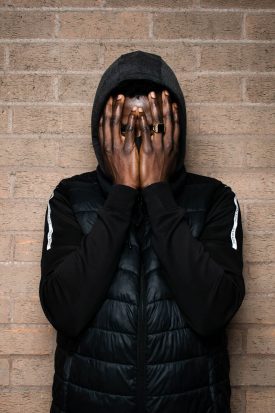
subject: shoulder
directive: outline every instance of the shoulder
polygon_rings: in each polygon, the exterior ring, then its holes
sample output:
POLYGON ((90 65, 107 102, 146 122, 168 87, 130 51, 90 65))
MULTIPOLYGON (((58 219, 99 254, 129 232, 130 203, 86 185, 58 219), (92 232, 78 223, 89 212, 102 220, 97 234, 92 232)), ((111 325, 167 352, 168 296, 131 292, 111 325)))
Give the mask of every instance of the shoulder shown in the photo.
POLYGON ((53 189, 51 195, 50 194, 50 199, 54 198, 59 199, 63 199, 65 202, 69 202, 69 193, 70 189, 74 187, 78 187, 86 183, 92 183, 96 182, 96 170, 92 170, 94 171, 90 171, 79 174, 76 174, 69 177, 66 177, 60 180, 53 189))
POLYGON ((192 173, 188 172, 187 174, 186 181, 186 185, 190 185, 190 187, 195 186, 199 186, 203 188, 208 188, 208 189, 212 194, 212 201, 216 200, 221 196, 227 196, 232 197, 236 196, 236 193, 232 187, 227 183, 219 179, 210 176, 192 173))

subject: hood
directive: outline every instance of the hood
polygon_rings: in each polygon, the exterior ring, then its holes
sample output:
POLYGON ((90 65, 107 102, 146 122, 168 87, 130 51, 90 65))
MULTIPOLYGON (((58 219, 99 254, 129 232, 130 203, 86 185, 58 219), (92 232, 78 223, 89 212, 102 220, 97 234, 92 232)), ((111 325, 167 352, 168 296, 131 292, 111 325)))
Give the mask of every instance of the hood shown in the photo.
POLYGON ((114 89, 123 81, 131 79, 139 79, 148 80, 160 84, 170 92, 171 98, 178 103, 180 124, 180 133, 179 146, 176 169, 173 175, 178 176, 180 171, 185 171, 184 162, 186 143, 186 113, 185 100, 181 89, 175 74, 168 64, 158 55, 138 50, 130 53, 123 54, 110 65, 103 74, 96 91, 92 112, 91 121, 92 145, 99 164, 97 168, 102 178, 104 173, 104 163, 98 135, 99 131, 99 122, 101 114, 109 97, 114 89))

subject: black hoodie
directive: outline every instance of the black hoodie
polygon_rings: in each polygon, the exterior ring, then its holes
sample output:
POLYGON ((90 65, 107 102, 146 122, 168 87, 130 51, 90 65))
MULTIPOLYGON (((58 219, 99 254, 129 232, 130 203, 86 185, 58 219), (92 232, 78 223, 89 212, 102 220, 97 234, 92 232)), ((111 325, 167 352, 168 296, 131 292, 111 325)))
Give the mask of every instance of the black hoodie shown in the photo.
POLYGON ((92 143, 98 162, 96 171, 86 173, 96 173, 101 188, 106 198, 105 204, 98 212, 98 218, 90 233, 84 235, 73 213, 66 191, 66 180, 61 181, 54 190, 49 200, 45 217, 44 238, 41 263, 40 301, 46 316, 53 326, 68 336, 77 336, 86 326, 100 308, 112 279, 131 220, 135 219, 136 225, 140 227, 144 213, 148 213, 151 221, 153 246, 165 271, 165 275, 178 304, 189 323, 199 334, 208 335, 227 324, 235 314, 241 303, 244 296, 244 282, 242 276, 242 229, 240 208, 235 193, 227 185, 220 185, 213 198, 213 203, 208 213, 205 228, 199 240, 193 237, 186 219, 185 210, 177 204, 176 198, 183 190, 188 174, 185 169, 184 164, 186 137, 186 112, 183 94, 173 71, 160 56, 140 51, 136 51, 121 56, 109 67, 103 75, 96 92, 92 114, 92 143), (102 156, 98 136, 98 123, 101 112, 114 87, 125 79, 147 79, 163 85, 179 103, 181 133, 177 169, 167 182, 153 183, 141 191, 125 185, 113 185, 104 173, 102 156), (145 202, 137 203, 138 199, 145 202), (202 321, 207 317, 207 323, 202 321))

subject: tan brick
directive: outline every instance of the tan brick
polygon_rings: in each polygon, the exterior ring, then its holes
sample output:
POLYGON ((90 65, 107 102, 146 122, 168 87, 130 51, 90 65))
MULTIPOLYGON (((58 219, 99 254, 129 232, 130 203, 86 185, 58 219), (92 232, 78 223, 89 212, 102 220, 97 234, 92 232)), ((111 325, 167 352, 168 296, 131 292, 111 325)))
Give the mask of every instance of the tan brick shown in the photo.
POLYGON ((160 43, 162 42, 155 43, 151 41, 149 43, 136 41, 135 43, 122 42, 116 43, 104 43, 102 53, 104 53, 104 66, 108 66, 122 54, 132 52, 137 50, 141 50, 149 53, 153 53, 161 56, 176 72, 185 71, 193 71, 197 66, 197 60, 196 56, 199 51, 199 46, 179 43, 169 44, 169 48, 166 43, 160 43))
POLYGON ((231 355, 232 354, 238 354, 242 353, 242 331, 239 329, 232 326, 231 326, 227 329, 228 341, 228 349, 231 355))
MULTIPOLYGON (((206 134, 270 134, 275 133, 275 109, 271 107, 246 107, 242 106, 222 107, 216 106, 200 106, 200 132, 206 134)), ((262 144, 262 140, 257 139, 254 144, 262 144)), ((266 141, 264 145, 271 145, 271 141, 266 141)))
POLYGON ((52 398, 51 395, 51 391, 39 390, 36 387, 35 390, 19 390, 13 389, 0 392, 0 403, 3 413, 16 413, 29 412, 42 413, 49 412, 52 398))
POLYGON ((12 360, 11 375, 11 383, 13 386, 24 385, 32 386, 33 385, 38 386, 51 385, 53 380, 53 375, 54 371, 53 366, 53 358, 31 358, 17 358, 12 360))
POLYGON ((246 277, 246 288, 248 292, 271 293, 275 293, 275 276, 274 278, 275 270, 275 263, 253 263, 249 264, 249 268, 248 273, 246 277))
POLYGON ((245 413, 245 395, 241 388, 231 386, 231 398, 230 402, 232 413, 245 413))
POLYGON ((244 241, 244 248, 245 252, 244 254, 246 258, 250 262, 254 262, 258 261, 260 262, 271 261, 274 259, 275 249, 275 233, 249 233, 245 234, 244 241))
POLYGON ((31 7, 42 7, 40 6, 47 7, 57 7, 58 3, 62 0, 2 0, 1 2, 1 6, 4 7, 10 7, 8 8, 17 7, 22 7, 26 8, 31 7))
POLYGON ((261 388, 259 389, 255 389, 247 390, 246 395, 246 413, 258 413, 262 412, 267 413, 274 413, 275 409, 275 394, 274 389, 269 389, 261 388))
POLYGON ((58 100, 65 102, 92 102, 94 99, 95 93, 101 77, 100 75, 94 75, 90 76, 82 75, 65 75, 61 77, 59 82, 58 93, 58 100))
POLYGON ((32 261, 32 262, 36 261, 40 261, 42 249, 43 234, 44 228, 42 224, 40 233, 36 231, 32 233, 29 232, 25 234, 15 235, 15 249, 14 258, 16 261, 25 262, 32 261))
POLYGON ((238 102, 242 100, 241 93, 241 89, 240 80, 238 77, 225 75, 221 76, 220 75, 216 76, 203 75, 199 76, 185 76, 180 75, 178 78, 181 87, 185 97, 186 102, 190 103, 193 102, 238 102))
POLYGON ((13 200, 0 200, 0 223, 2 230, 9 230, 20 231, 33 230, 38 228, 41 229, 41 227, 44 223, 45 208, 46 206, 44 202, 32 201, 18 200, 15 204, 13 200))
POLYGON ((8 359, 0 359, 0 385, 2 386, 6 386, 10 384, 9 381, 9 363, 8 359))
POLYGON ((244 154, 245 142, 236 140, 229 137, 222 139, 218 139, 210 137, 205 138, 193 137, 187 141, 186 148, 186 163, 203 166, 211 165, 213 168, 218 167, 224 167, 225 164, 228 167, 239 167, 243 165, 245 160, 244 154))
POLYGON ((55 165, 56 161, 56 156, 58 149, 58 143, 55 139, 23 138, 17 138, 7 139, 3 138, 5 139, 0 139, 1 150, 0 159, 0 166, 16 166, 18 167, 22 165, 27 166, 51 166, 55 165))
POLYGON ((194 0, 174 0, 168 3, 164 0, 150 0, 149 4, 147 0, 139 0, 137 3, 136 0, 106 0, 105 6, 110 7, 136 7, 134 8, 143 7, 147 7, 145 8, 152 7, 170 7, 168 8, 182 7, 186 8, 187 7, 192 7, 194 3, 194 0))
POLYGON ((50 76, 30 75, 2 75, 0 78, 0 93, 2 101, 45 101, 54 99, 53 82, 52 78, 50 76))
POLYGON ((248 323, 269 324, 274 324, 275 300, 275 296, 262 295, 250 294, 246 293, 244 300, 238 311, 234 317, 234 322, 248 323))
POLYGON ((275 213, 274 215, 275 208, 275 204, 267 204, 256 203, 247 205, 246 226, 248 230, 253 231, 275 231, 275 213))
POLYGON ((267 8, 275 8, 275 5, 273 0, 261 0, 259 3, 259 0, 200 0, 200 6, 203 7, 220 7, 231 8, 229 7, 238 8, 254 8, 258 9, 258 8, 262 9, 267 8))
POLYGON ((2 106, 1 108, 0 106, 0 133, 3 133, 8 131, 8 109, 2 106))
POLYGON ((41 306, 39 297, 38 293, 34 295, 30 295, 29 293, 25 294, 21 293, 23 294, 18 294, 13 300, 12 323, 26 323, 30 324, 33 323, 48 324, 48 320, 45 316, 41 306))
POLYGON ((9 296, 4 295, 0 295, 0 323, 6 323, 10 322, 11 312, 11 304, 9 296))
POLYGON ((11 260, 13 251, 12 252, 13 242, 12 235, 8 234, 0 234, 0 261, 9 261, 11 260))
POLYGON ((42 44, 28 43, 22 44, 9 44, 9 50, 10 58, 9 60, 11 69, 20 70, 86 70, 93 70, 99 68, 100 50, 100 45, 96 44, 66 44, 44 43, 42 44))
POLYGON ((54 36, 54 31, 55 13, 53 12, 27 11, 29 12, 21 11, 2 11, 0 17, 0 38, 8 39, 33 38, 50 38, 54 36))
POLYGON ((50 106, 52 107, 34 106, 14 106, 13 109, 13 133, 44 133, 48 132, 53 133, 60 133, 62 126, 62 117, 61 113, 62 109, 58 107, 50 106))
POLYGON ((257 76, 246 79, 246 94, 248 101, 252 102, 261 103, 275 103, 275 92, 274 94, 275 86, 275 76, 257 76))
MULTIPOLYGON (((86 135, 90 137, 91 133, 91 116, 92 104, 88 107, 62 107, 60 115, 62 119, 62 131, 66 133, 74 133, 86 135)), ((63 149, 62 145, 61 147, 62 151, 63 149)))
POLYGON ((246 17, 245 24, 246 36, 248 39, 259 40, 271 40, 275 39, 275 13, 271 13, 267 14, 248 14, 246 17))
POLYGON ((6 294, 11 294, 12 297, 16 296, 20 293, 38 294, 39 283, 41 275, 41 271, 39 263, 0 263, 0 289, 1 293, 6 294))
POLYGON ((238 39, 241 37, 242 15, 235 13, 195 12, 178 12, 176 13, 153 13, 153 35, 158 38, 177 38, 210 39, 238 39))
POLYGON ((61 146, 59 164, 61 167, 74 166, 81 165, 82 167, 86 167, 91 170, 95 169, 97 162, 94 157, 92 153, 91 143, 91 139, 87 138, 88 139, 84 139, 66 139, 63 144, 61 141, 61 146))
POLYGON ((200 69, 203 70, 228 71, 244 70, 259 71, 275 71, 275 44, 242 44, 238 43, 232 44, 216 44, 209 45, 203 44, 201 46, 201 62, 200 69))
POLYGON ((2 70, 4 68, 5 60, 5 47, 4 45, 0 45, 0 69, 2 70))
POLYGON ((248 385, 275 386, 275 359, 269 358, 263 358, 259 356, 245 356, 233 355, 231 358, 231 369, 230 376, 232 385, 248 385))
POLYGON ((46 171, 47 172, 41 171, 24 170, 22 171, 17 171, 15 176, 14 193, 14 198, 43 198, 48 199, 51 193, 54 188, 60 181, 62 179, 66 177, 64 172, 46 171))
POLYGON ((108 11, 87 11, 85 12, 66 12, 60 13, 60 30, 57 37, 64 38, 92 38, 101 39, 103 38, 116 39, 120 38, 129 39, 135 38, 138 33, 138 37, 144 39, 149 37, 149 15, 142 13, 127 11, 120 12, 108 11))
POLYGON ((10 197, 10 173, 5 171, 0 171, 0 198, 6 198, 10 197))
POLYGON ((53 341, 54 329, 50 325, 46 326, 11 325, 9 326, 0 326, 0 342, 1 354, 35 354, 39 355, 48 354, 52 354, 53 346, 53 341))
POLYGON ((249 328, 247 334, 247 353, 270 354, 275 354, 275 327, 256 327, 254 328, 249 328))
MULTIPOLYGON (((274 139, 254 138, 247 141, 247 162, 248 166, 253 167, 275 167, 275 155, 274 157, 275 149, 275 143, 274 139)), ((275 132, 275 108, 273 112, 269 112, 270 120, 269 124, 270 128, 270 134, 275 132), (274 121, 273 123, 272 117, 274 121)), ((264 132, 265 128, 263 128, 263 134, 264 132)))
POLYGON ((251 172, 249 171, 241 171, 241 174, 239 171, 231 173, 223 169, 224 170, 211 170, 208 175, 221 180, 234 189, 237 194, 240 201, 244 198, 249 200, 250 199, 254 200, 255 198, 263 200, 274 199, 275 175, 271 168, 264 171, 251 172))

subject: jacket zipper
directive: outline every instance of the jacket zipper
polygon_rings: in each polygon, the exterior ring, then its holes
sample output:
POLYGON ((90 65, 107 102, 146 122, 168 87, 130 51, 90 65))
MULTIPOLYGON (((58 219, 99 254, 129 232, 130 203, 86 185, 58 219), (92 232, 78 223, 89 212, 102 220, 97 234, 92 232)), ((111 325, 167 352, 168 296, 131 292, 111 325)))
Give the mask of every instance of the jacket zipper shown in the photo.
POLYGON ((145 358, 146 342, 145 344, 146 334, 145 330, 146 322, 145 318, 146 312, 146 300, 145 277, 144 273, 143 262, 141 258, 140 284, 139 306, 138 317, 138 341, 137 345, 138 349, 137 367, 137 413, 144 413, 145 411, 145 358))

